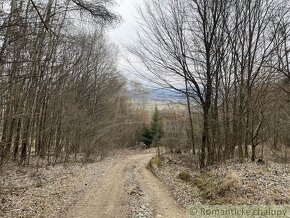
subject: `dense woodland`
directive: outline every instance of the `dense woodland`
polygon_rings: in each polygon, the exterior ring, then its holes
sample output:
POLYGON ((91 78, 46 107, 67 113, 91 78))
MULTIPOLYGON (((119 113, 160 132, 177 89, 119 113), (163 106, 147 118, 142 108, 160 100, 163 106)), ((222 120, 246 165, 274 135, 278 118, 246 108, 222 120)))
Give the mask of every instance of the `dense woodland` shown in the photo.
MULTIPOLYGON (((153 81, 164 88, 174 90, 183 96, 186 114, 180 105, 161 111, 160 119, 164 132, 154 139, 152 131, 148 132, 154 145, 164 145, 171 148, 185 147, 197 157, 200 168, 231 158, 237 155, 241 161, 248 158, 254 161, 257 157, 256 149, 266 146, 274 152, 278 149, 281 160, 286 161, 289 144, 290 116, 290 80, 289 47, 290 14, 288 1, 280 0, 227 0, 223 1, 207 0, 149 0, 140 7, 140 15, 137 45, 129 48, 130 52, 142 62, 153 81), (282 150, 286 155, 280 156, 282 150)), ((0 150, 1 166, 9 160, 14 160, 22 164, 28 164, 32 156, 40 157, 50 163, 65 162, 82 153, 87 161, 92 154, 104 155, 110 149, 137 145, 142 138, 142 130, 144 123, 150 124, 147 112, 135 103, 132 96, 142 90, 142 86, 131 85, 134 94, 130 94, 127 81, 118 70, 119 53, 117 47, 108 40, 107 29, 117 24, 122 19, 110 10, 113 2, 109 1, 55 0, 12 0, 1 2, 1 26, 0 31, 1 41, 0 64, 1 68, 0 125, 0 150)))
MULTIPOLYGON (((230 205, 240 205, 243 212, 247 205, 259 213, 287 212, 290 199, 290 6, 290 0, 106 0, 0 0, 0 217, 123 217, 200 217, 197 209, 205 210, 208 205, 224 205, 227 211, 230 205), (141 4, 135 9, 139 16, 134 18, 133 1, 141 4), (279 205, 276 211, 262 205, 279 205), (136 28, 134 37, 128 27, 136 28), (127 25, 122 25, 122 15, 127 25)), ((211 217, 222 215, 214 209, 211 217)), ((242 212, 229 215, 250 214, 242 212)))
MULTIPOLYGON (((290 145, 289 133, 290 129, 290 67, 289 63, 290 29, 290 20, 289 1, 279 0, 225 0, 221 1, 211 0, 152 0, 146 2, 144 6, 140 7, 138 46, 130 46, 129 51, 139 59, 150 73, 150 80, 167 89, 173 90, 183 95, 187 111, 187 117, 179 110, 169 110, 164 114, 169 125, 165 126, 165 145, 169 146, 170 138, 174 138, 176 143, 170 147, 178 148, 182 143, 198 157, 200 168, 229 159, 237 155, 241 162, 248 158, 255 162, 257 155, 256 149, 265 146, 275 154, 276 150, 284 151, 278 156, 285 162, 287 158, 287 149, 290 145)), ((144 72, 138 72, 144 77, 144 72)))
POLYGON ((28 164, 31 156, 41 157, 49 163, 68 161, 80 153, 85 155, 88 160, 92 154, 104 155, 110 148, 124 147, 135 144, 140 125, 138 112, 129 101, 125 80, 118 71, 118 49, 107 39, 106 32, 107 28, 119 22, 120 18, 109 10, 112 3, 106 1, 58 0, 41 1, 37 0, 13 0, 9 1, 1 1, 0 22, 0 35, 1 39, 0 48, 0 88, 1 92, 0 101, 0 150, 1 166, 9 160, 15 160, 22 164, 28 164))

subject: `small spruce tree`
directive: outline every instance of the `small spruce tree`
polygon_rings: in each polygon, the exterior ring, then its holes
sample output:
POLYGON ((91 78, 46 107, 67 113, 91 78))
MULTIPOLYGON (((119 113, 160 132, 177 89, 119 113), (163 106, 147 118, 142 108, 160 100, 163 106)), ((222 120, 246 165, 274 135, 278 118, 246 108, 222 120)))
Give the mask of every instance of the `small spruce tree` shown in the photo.
POLYGON ((142 131, 142 142, 147 146, 145 147, 150 147, 151 143, 152 145, 153 139, 151 130, 147 127, 145 126, 142 131))
POLYGON ((160 113, 157 107, 155 106, 154 112, 153 112, 151 124, 150 128, 146 127, 143 128, 142 133, 142 142, 147 146, 145 147, 150 147, 150 145, 154 142, 158 142, 162 136, 163 133, 161 125, 161 118, 160 113))
POLYGON ((151 126, 151 131, 153 142, 158 142, 162 136, 163 132, 162 133, 161 118, 160 113, 157 107, 155 106, 154 112, 152 117, 151 126))

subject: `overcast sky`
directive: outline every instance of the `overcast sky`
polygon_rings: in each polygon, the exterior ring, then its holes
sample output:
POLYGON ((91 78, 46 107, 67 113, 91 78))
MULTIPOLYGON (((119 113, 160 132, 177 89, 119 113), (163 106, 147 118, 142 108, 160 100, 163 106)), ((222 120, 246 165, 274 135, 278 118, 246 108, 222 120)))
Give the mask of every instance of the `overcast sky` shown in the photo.
POLYGON ((137 7, 144 1, 142 0, 118 0, 118 6, 116 6, 115 11, 121 16, 123 20, 121 24, 120 24, 113 30, 112 30, 110 34, 114 42, 120 45, 124 43, 130 42, 132 38, 133 39, 136 32, 137 24, 136 20, 137 12, 137 7))
MULTIPOLYGON (((138 24, 137 20, 138 12, 138 6, 142 5, 143 0, 117 0, 118 5, 115 7, 114 11, 119 14, 122 18, 122 22, 114 29, 110 30, 109 34, 113 42, 118 45, 120 53, 120 61, 119 68, 123 73, 127 79, 132 80, 137 80, 141 82, 137 77, 136 73, 132 72, 133 69, 130 67, 126 59, 130 56, 130 61, 132 56, 126 51, 126 46, 134 44, 136 37, 137 24, 138 24)), ((140 64, 139 69, 144 68, 140 64)), ((146 83, 144 80, 142 83, 146 83)))
POLYGON ((136 43, 136 33, 138 26, 138 21, 137 23, 138 15, 138 8, 142 7, 142 4, 147 0, 117 0, 118 6, 115 7, 114 11, 119 14, 122 18, 122 22, 114 29, 110 30, 109 34, 113 42, 118 45, 120 53, 120 59, 119 68, 124 76, 129 80, 133 80, 140 83, 149 88, 152 89, 158 88, 155 83, 153 83, 145 77, 151 77, 144 65, 140 63, 138 59, 126 51, 126 46, 133 45, 136 43), (134 66, 133 68, 128 62, 128 58, 134 66))
MULTIPOLYGON (((145 0, 118 0, 118 6, 113 10, 120 15, 124 21, 120 24, 114 29, 109 32, 111 39, 114 43, 118 45, 120 52, 120 61, 119 68, 124 76, 129 80, 133 80, 140 83, 144 86, 153 90, 158 90, 160 87, 155 84, 144 78, 144 74, 147 78, 147 71, 143 65, 144 64, 138 63, 136 58, 132 57, 126 50, 126 45, 133 45, 136 41, 136 33, 138 25, 137 19, 138 15, 138 6, 140 7, 145 0), (128 63, 126 59, 129 58, 132 62, 138 71, 138 72, 132 67, 128 63)), ((159 91, 157 94, 161 96, 163 94, 159 91)))

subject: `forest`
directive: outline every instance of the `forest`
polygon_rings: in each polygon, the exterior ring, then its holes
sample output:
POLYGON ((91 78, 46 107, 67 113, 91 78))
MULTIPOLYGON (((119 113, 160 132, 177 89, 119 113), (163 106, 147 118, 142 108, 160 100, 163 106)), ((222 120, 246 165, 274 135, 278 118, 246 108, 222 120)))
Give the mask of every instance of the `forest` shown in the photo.
POLYGON ((153 0, 145 3, 140 12, 140 23, 137 46, 130 46, 129 51, 150 71, 150 79, 165 89, 174 91, 184 97, 182 103, 187 107, 187 112, 185 136, 188 140, 184 144, 185 148, 191 149, 193 154, 199 157, 198 167, 202 168, 232 158, 236 153, 241 162, 249 157, 253 161, 257 160, 256 148, 266 146, 274 151, 283 149, 282 159, 287 158, 287 149, 290 141, 288 132, 290 127, 289 113, 290 89, 289 52, 290 41, 289 34, 289 2, 277 0, 254 1, 244 0, 207 1, 199 0, 171 0, 165 1, 153 0))
POLYGON ((56 1, 13 0, 2 2, 0 36, 1 34, 1 82, 0 127, 1 135, 0 149, 1 167, 8 161, 12 159, 24 165, 29 163, 31 155, 47 159, 47 163, 64 162, 80 153, 85 154, 87 159, 95 152, 104 153, 111 147, 129 146, 135 140, 134 136, 139 127, 137 111, 130 105, 124 79, 118 69, 118 49, 106 37, 106 28, 118 22, 119 17, 108 9, 107 5, 112 3, 99 2, 93 3, 80 0, 56 1))
POLYGON ((290 217, 290 157, 290 2, 285 0, 76 0, 0 0, 0 217, 9 218, 25 217, 126 218, 185 217, 200 218, 203 211, 207 211, 206 217, 216 217, 217 211, 237 211, 232 217, 290 217), (239 210, 250 212, 246 216, 237 215, 239 210), (114 34, 121 38, 121 42, 114 41, 114 34))

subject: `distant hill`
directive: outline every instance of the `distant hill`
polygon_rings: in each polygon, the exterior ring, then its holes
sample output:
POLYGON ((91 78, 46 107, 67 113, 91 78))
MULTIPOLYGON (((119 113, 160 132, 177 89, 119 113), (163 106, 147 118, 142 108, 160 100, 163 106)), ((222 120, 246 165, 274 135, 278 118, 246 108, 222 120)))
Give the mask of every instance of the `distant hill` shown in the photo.
POLYGON ((175 91, 167 89, 163 89, 159 88, 161 89, 151 89, 150 92, 150 96, 151 100, 156 101, 174 102, 178 103, 176 102, 184 101, 185 97, 182 94, 178 93, 175 91))

